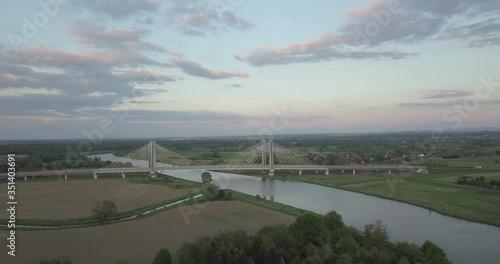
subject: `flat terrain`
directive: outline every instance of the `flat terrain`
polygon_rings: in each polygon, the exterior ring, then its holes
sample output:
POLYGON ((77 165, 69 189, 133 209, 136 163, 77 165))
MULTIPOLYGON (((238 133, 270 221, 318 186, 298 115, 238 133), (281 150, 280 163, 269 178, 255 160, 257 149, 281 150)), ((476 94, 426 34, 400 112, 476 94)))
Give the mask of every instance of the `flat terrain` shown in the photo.
MULTIPOLYGON (((101 179, 97 180, 84 180, 25 182, 19 181, 16 185, 16 197, 18 202, 17 217, 20 219, 60 219, 84 217, 90 216, 90 209, 96 202, 104 200, 111 200, 115 202, 119 211, 125 211, 149 205, 184 195, 188 193, 190 189, 173 190, 164 185, 141 184, 131 183, 125 179, 101 179)), ((7 196, 6 192, 0 191, 0 201, 7 201, 7 196)), ((0 210, 0 219, 7 219, 7 210, 0 210)), ((1 183, 0 190, 2 190, 7 190, 7 183, 1 183)))
POLYGON ((329 175, 304 173, 301 177, 293 173, 275 176, 275 179, 306 182, 350 190, 409 203, 431 209, 444 214, 469 220, 500 226, 500 191, 495 191, 472 186, 467 186, 455 184, 458 176, 486 177, 486 181, 500 178, 500 172, 492 170, 446 170, 436 169, 427 174, 395 173, 367 173, 352 175, 347 170, 345 174, 333 174, 329 175))
POLYGON ((20 231, 17 238, 18 248, 17 256, 14 262, 8 261, 3 249, 0 255, 0 263, 31 263, 43 257, 51 259, 57 257, 69 257, 72 263, 107 263, 112 260, 122 258, 126 259, 131 263, 151 263, 154 257, 160 248, 167 248, 173 252, 186 242, 194 242, 198 237, 216 234, 221 230, 244 230, 250 233, 254 233, 264 226, 283 223, 290 224, 294 221, 295 217, 287 215, 258 206, 236 201, 227 201, 223 202, 214 202, 186 207, 175 208, 153 216, 139 220, 95 227, 45 231, 20 231))

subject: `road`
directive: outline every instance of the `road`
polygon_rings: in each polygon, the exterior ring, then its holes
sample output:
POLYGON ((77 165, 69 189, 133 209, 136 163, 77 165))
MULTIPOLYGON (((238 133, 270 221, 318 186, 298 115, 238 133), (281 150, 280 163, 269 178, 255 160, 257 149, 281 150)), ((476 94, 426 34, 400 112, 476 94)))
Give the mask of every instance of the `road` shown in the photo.
MULTIPOLYGON (((287 165, 285 166, 275 165, 273 170, 317 170, 324 171, 328 169, 330 171, 341 170, 354 171, 393 171, 416 172, 427 173, 427 170, 425 166, 413 166, 391 165, 327 165, 323 166, 317 165, 287 165)), ((37 176, 57 176, 72 175, 87 174, 126 173, 149 172, 149 168, 128 167, 130 168, 96 168, 74 169, 51 170, 22 172, 16 172, 16 177, 37 176)), ((158 167, 156 171, 186 170, 202 170, 223 171, 246 170, 270 170, 269 166, 254 165, 238 166, 204 165, 202 166, 180 166, 158 167)), ((4 178, 9 175, 6 173, 0 173, 0 178, 4 178)))

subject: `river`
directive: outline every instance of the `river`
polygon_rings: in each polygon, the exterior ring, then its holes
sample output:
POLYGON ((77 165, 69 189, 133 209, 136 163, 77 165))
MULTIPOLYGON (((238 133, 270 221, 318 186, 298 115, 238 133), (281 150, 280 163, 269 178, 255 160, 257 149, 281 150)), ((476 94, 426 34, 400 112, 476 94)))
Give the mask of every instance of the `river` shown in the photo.
MULTIPOLYGON (((213 181, 221 187, 234 190, 252 195, 259 195, 281 203, 322 214, 334 210, 342 215, 343 221, 347 224, 363 230, 365 225, 381 220, 386 224, 389 235, 391 241, 407 241, 421 245, 425 240, 431 240, 446 251, 450 259, 455 263, 471 264, 476 263, 495 264, 500 262, 500 228, 447 216, 417 206, 353 192, 306 183, 275 180, 263 180, 258 177, 246 176, 234 174, 211 172, 213 181)), ((201 182, 201 171, 168 171, 169 175, 189 180, 201 182)), ((110 154, 95 155, 103 160, 118 161, 129 161, 136 166, 147 167, 147 161, 125 160, 110 154)))

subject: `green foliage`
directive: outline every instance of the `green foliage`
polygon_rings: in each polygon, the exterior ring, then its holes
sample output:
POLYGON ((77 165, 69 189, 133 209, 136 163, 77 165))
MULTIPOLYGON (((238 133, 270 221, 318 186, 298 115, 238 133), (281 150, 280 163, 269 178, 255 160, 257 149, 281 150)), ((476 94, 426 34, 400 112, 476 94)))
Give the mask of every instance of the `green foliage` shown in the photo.
POLYGON ((289 227, 294 237, 304 245, 311 244, 315 245, 319 245, 325 242, 327 237, 328 232, 327 231, 328 229, 321 216, 313 214, 305 214, 305 215, 298 217, 294 223, 289 227))
POLYGON ((449 263, 443 251, 432 243, 425 243, 422 247, 404 242, 393 245, 386 241, 385 227, 380 221, 367 226, 363 236, 355 229, 339 225, 339 215, 333 211, 324 216, 305 214, 297 219, 291 226, 279 225, 267 226, 258 231, 256 235, 250 236, 243 231, 231 232, 221 232, 215 236, 199 238, 195 243, 186 243, 176 252, 173 263, 212 264, 253 264, 312 263, 316 264, 337 263, 370 263, 383 264, 390 263, 395 264, 418 263, 449 263), (322 231, 326 233, 331 230, 328 226, 327 221, 335 223, 333 230, 341 235, 341 239, 324 239, 322 231), (375 245, 368 250, 365 245, 365 236, 373 239, 372 244, 381 244, 380 248, 375 245), (304 228, 307 232, 298 232, 298 228, 304 228))
POLYGON ((203 194, 207 199, 212 200, 217 200, 219 197, 219 192, 220 188, 216 185, 210 183, 206 185, 203 190, 203 194))
POLYGON ((323 219, 326 225, 330 232, 334 232, 344 227, 345 226, 342 220, 342 219, 341 215, 334 211, 330 211, 332 212, 328 212, 325 216, 324 214, 323 219))
POLYGON ((421 249, 418 245, 406 242, 397 242, 394 250, 396 254, 402 258, 404 257, 406 259, 411 263, 425 262, 424 261, 424 255, 421 249))
POLYGON ((202 180, 203 184, 208 184, 212 182, 212 174, 211 176, 210 172, 203 172, 201 175, 202 180))
POLYGON ((293 235, 288 226, 284 225, 273 225, 271 226, 267 226, 262 228, 257 234, 268 237, 270 239, 274 242, 277 249, 285 249, 294 248, 298 246, 299 242, 293 235))
POLYGON ((91 208, 92 216, 96 218, 98 222, 102 224, 103 223, 107 221, 112 216, 117 213, 117 207, 115 202, 108 200, 103 200, 105 201, 98 202, 91 208))
POLYGON ((492 180, 488 182, 486 182, 485 183, 486 177, 482 176, 477 177, 467 176, 463 176, 457 177, 457 179, 456 183, 460 185, 466 185, 480 187, 482 188, 495 190, 498 185, 499 181, 492 180))
POLYGON ((406 257, 401 257, 397 263, 398 264, 410 264, 410 263, 406 257))
POLYGON ((168 249, 160 249, 160 250, 157 254, 154 260, 153 259, 153 264, 171 264, 172 262, 172 260, 170 252, 168 249))
POLYGON ((424 255, 425 261, 426 263, 433 264, 442 264, 451 263, 447 258, 447 256, 443 249, 440 248, 436 245, 430 241, 425 241, 421 248, 421 249, 424 255))
POLYGON ((366 248, 370 248, 374 247, 379 248, 383 248, 388 239, 388 236, 386 231, 386 227, 382 222, 381 220, 377 220, 374 224, 370 224, 365 226, 365 230, 363 233, 365 239, 364 240, 364 244, 366 248))

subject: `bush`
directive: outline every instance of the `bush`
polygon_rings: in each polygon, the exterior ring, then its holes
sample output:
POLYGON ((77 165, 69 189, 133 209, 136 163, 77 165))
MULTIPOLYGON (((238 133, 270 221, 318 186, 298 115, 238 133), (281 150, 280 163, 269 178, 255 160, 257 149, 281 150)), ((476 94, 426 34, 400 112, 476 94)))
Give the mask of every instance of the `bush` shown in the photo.
POLYGON ((218 199, 220 194, 220 190, 218 186, 210 183, 206 185, 203 191, 203 195, 208 199, 210 200, 214 200, 218 199))
POLYGON ((97 202, 91 209, 92 214, 98 221, 101 224, 108 220, 111 216, 117 213, 117 207, 115 202, 108 200, 106 200, 101 202, 97 202))
POLYGON ((201 175, 202 180, 203 184, 208 184, 212 182, 212 177, 210 173, 208 172, 203 172, 201 175))
POLYGON ((172 262, 171 255, 168 249, 161 249, 157 254, 153 261, 153 264, 171 264, 172 262))

